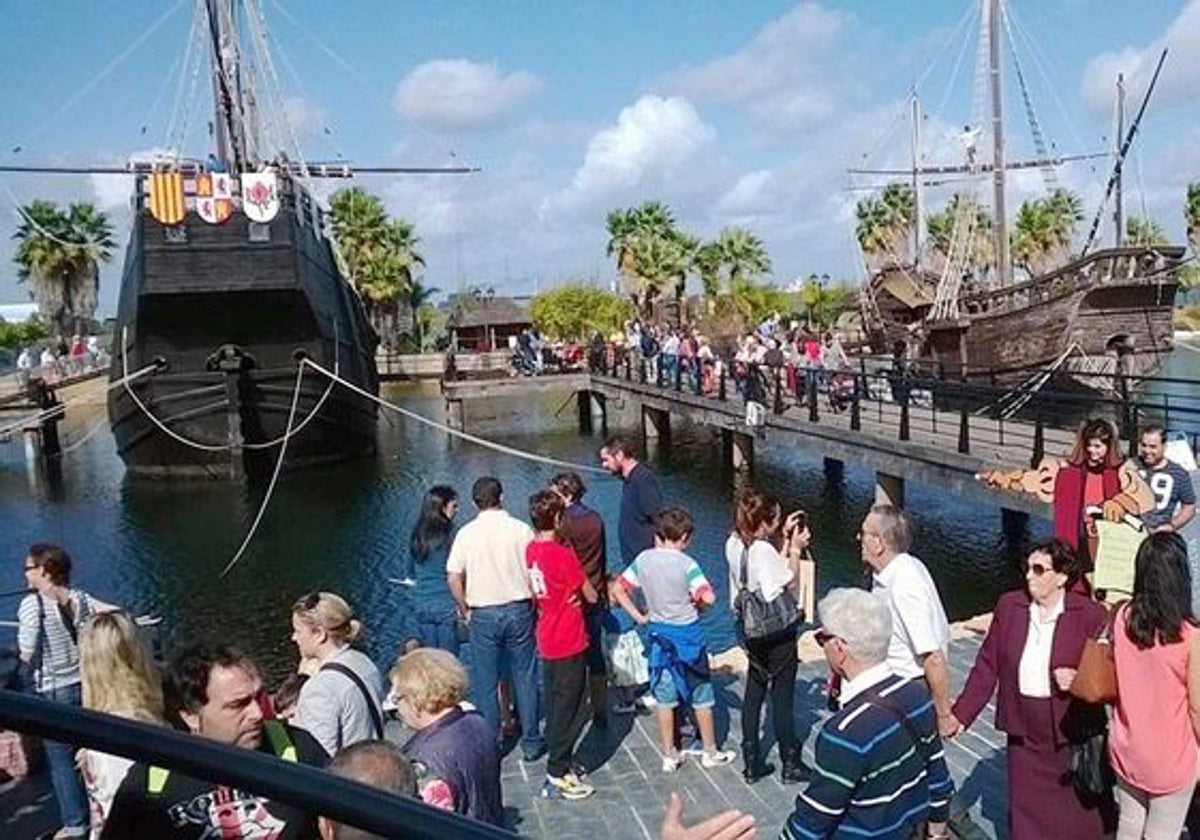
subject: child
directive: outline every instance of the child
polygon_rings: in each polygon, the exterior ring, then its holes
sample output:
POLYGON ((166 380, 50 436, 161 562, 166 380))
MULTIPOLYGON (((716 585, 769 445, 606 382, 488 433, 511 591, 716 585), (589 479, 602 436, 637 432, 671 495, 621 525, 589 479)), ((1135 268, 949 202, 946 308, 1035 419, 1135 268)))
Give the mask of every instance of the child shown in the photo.
POLYGON ((539 654, 544 664, 546 700, 547 776, 542 794, 548 799, 583 800, 594 793, 594 788, 580 781, 572 768, 574 747, 585 721, 586 689, 586 654, 589 644, 580 597, 594 604, 598 597, 574 551, 556 539, 565 507, 562 498, 552 490, 542 490, 530 497, 530 518, 536 534, 525 550, 530 586, 536 600, 538 615, 536 634, 539 654))
POLYGON ((292 674, 281 683, 274 696, 273 700, 274 712, 277 719, 290 721, 294 716, 301 689, 308 680, 308 676, 301 674, 292 674))
POLYGON ((656 714, 663 755, 662 768, 667 774, 678 770, 685 758, 674 745, 674 709, 681 700, 693 707, 703 744, 702 766, 711 768, 731 763, 734 752, 717 750, 713 720, 714 692, 709 673, 704 632, 698 620, 697 606, 706 607, 716 602, 714 592, 697 563, 685 551, 694 530, 692 518, 682 507, 667 507, 656 516, 655 548, 642 551, 624 572, 614 580, 611 596, 641 624, 648 624, 651 693, 656 702, 656 714), (641 588, 648 608, 648 615, 639 610, 630 593, 641 588))

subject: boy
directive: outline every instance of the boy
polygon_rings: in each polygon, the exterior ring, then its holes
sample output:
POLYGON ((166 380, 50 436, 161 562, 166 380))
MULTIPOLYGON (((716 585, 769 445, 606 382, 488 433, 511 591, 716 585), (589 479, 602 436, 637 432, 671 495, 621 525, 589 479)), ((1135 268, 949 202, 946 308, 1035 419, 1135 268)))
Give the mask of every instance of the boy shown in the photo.
POLYGON ((547 704, 545 733, 548 748, 547 777, 541 794, 548 799, 578 800, 593 795, 594 788, 582 782, 572 769, 574 748, 585 721, 586 689, 586 655, 589 644, 580 596, 590 604, 597 602, 597 594, 574 551, 556 539, 565 508, 562 498, 552 490, 542 490, 530 497, 530 518, 536 534, 525 550, 530 588, 534 595, 538 612, 536 635, 539 654, 543 661, 547 704))
POLYGON ((709 673, 704 631, 699 622, 697 607, 709 607, 716 601, 713 589, 696 562, 685 551, 694 530, 693 520, 683 507, 667 507, 656 516, 655 548, 642 551, 622 574, 614 579, 611 595, 640 624, 648 624, 651 692, 656 702, 656 714, 663 755, 662 768, 665 773, 676 772, 686 758, 675 748, 673 734, 674 708, 681 700, 693 707, 703 743, 702 766, 711 768, 731 763, 735 753, 716 749, 713 716, 715 697, 709 673), (640 611, 630 595, 631 591, 640 588, 645 598, 648 615, 640 611))

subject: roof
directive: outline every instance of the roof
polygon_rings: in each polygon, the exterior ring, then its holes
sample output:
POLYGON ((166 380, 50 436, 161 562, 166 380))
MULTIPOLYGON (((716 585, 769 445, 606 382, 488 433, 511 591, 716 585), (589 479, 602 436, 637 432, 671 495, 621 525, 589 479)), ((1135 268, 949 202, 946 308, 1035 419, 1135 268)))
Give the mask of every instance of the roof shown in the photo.
POLYGON ((933 300, 927 289, 918 285, 918 278, 909 273, 902 270, 887 271, 885 276, 878 278, 875 288, 875 293, 886 292, 909 308, 913 309, 933 304, 933 300))
POLYGON ((13 303, 11 304, 0 304, 0 319, 8 323, 19 323, 24 322, 38 313, 38 306, 34 303, 13 303))
POLYGON ((515 324, 525 325, 533 323, 529 313, 509 297, 495 297, 495 298, 479 300, 471 307, 448 318, 447 327, 454 329, 515 324))

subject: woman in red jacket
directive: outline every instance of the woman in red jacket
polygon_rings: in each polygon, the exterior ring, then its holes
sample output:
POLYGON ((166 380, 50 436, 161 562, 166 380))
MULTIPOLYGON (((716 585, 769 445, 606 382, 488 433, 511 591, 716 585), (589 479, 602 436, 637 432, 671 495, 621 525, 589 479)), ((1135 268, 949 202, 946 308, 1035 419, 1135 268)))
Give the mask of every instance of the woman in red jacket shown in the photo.
POLYGON ((1032 840, 1047 837, 1047 816, 1053 814, 1055 838, 1090 840, 1104 835, 1104 818, 1112 814, 1107 802, 1084 800, 1065 777, 1073 743, 1107 725, 1103 707, 1081 703, 1068 693, 1087 639, 1096 635, 1107 621, 1105 609, 1086 597, 1068 589, 1080 575, 1078 554, 1062 540, 1050 539, 1035 545, 1026 561, 1026 589, 1003 594, 995 607, 991 624, 965 686, 952 711, 959 728, 970 726, 996 691, 996 727, 1007 734, 1007 768, 1010 836, 1014 840, 1032 840))

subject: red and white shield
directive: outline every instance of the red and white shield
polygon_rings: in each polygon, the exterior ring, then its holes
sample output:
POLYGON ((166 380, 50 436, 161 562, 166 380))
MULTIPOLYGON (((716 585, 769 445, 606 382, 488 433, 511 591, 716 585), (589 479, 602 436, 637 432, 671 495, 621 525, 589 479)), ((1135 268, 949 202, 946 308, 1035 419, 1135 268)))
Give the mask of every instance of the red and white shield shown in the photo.
POLYGON ((233 209, 231 176, 227 173, 202 173, 197 176, 196 189, 196 212, 205 221, 211 224, 221 224, 231 217, 233 209))
POLYGON ((268 222, 276 216, 280 208, 277 177, 274 172, 263 172, 259 173, 245 173, 241 175, 241 191, 243 211, 250 220, 262 223, 268 222))

